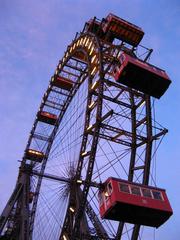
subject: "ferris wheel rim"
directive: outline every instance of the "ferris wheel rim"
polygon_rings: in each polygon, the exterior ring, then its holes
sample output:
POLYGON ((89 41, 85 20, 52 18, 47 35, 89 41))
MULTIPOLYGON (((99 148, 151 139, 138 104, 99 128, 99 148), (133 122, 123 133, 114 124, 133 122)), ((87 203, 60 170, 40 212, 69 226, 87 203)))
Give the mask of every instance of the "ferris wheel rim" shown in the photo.
MULTIPOLYGON (((83 50, 85 55, 86 54, 87 54, 84 50, 85 49, 78 49, 74 48, 73 51, 74 49, 73 53, 69 54, 68 55, 68 59, 64 61, 64 63, 68 61, 69 58, 73 57, 73 55, 74 55, 76 51, 82 51, 83 53, 83 50)), ((83 34, 78 38, 81 39, 82 39, 82 37, 86 38, 87 36, 92 38, 94 40, 95 38, 97 42, 97 39, 95 35, 93 34, 83 34)), ((79 39, 74 39, 76 40, 72 42, 76 42, 73 44, 76 44, 78 40, 79 39)), ((41 174, 40 179, 42 177, 43 173, 42 171, 41 174)), ((85 57, 88 58, 88 55, 85 57)), ((70 48, 69 46, 68 51, 70 48)), ((65 56, 67 54, 66 52, 65 56)), ((38 195, 38 193, 35 194, 38 195)), ((35 208, 34 211, 36 211, 35 208)), ((44 170, 45 172, 45 167, 44 170)), ((65 112, 64 113, 65 115, 65 112)), ((63 117, 62 118, 63 120, 63 117)), ((59 123, 60 125, 60 122, 59 123)), ((55 139, 55 136, 54 137, 55 139)), ((53 139, 52 140, 53 142, 53 139)), ((32 224, 33 226, 33 223, 32 224)))

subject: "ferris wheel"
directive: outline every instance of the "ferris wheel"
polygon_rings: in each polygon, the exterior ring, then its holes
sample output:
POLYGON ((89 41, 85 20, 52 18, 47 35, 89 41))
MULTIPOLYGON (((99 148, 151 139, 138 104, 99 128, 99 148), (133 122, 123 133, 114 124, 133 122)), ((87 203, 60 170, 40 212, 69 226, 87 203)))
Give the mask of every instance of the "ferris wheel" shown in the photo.
MULTIPOLYGON (((139 27, 111 14, 105 19, 99 20, 95 18, 86 23, 82 32, 78 33, 73 41, 67 48, 63 57, 59 62, 56 70, 43 97, 31 131, 21 164, 15 189, 1 215, 0 224, 0 239, 23 240, 39 240, 116 239, 133 239, 143 239, 145 229, 142 225, 151 225, 140 221, 132 220, 117 217, 111 218, 109 209, 108 218, 100 212, 100 193, 104 192, 104 202, 109 197, 106 191, 106 180, 110 177, 144 187, 152 184, 157 191, 153 177, 154 158, 159 145, 167 130, 154 120, 154 101, 151 97, 160 98, 168 88, 170 81, 165 71, 147 63, 152 50, 139 45, 144 33, 139 27)), ((170 208, 167 220, 172 213, 170 208)))

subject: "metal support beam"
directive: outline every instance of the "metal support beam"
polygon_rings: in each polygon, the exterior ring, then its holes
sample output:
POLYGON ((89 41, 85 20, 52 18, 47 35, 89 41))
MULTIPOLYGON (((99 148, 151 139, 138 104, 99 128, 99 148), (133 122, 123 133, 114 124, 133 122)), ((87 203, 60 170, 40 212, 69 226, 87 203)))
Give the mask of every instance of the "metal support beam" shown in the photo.
POLYGON ((11 212, 18 198, 21 193, 23 188, 23 184, 21 183, 17 183, 15 188, 10 198, 3 211, 1 215, 0 222, 0 237, 3 231, 4 227, 8 220, 9 215, 10 217, 10 212, 11 212))
MULTIPOLYGON (((30 183, 30 179, 29 174, 26 173, 20 170, 20 174, 14 191, 12 195, 4 209, 1 215, 0 224, 0 236, 2 236, 5 225, 7 224, 11 215, 11 230, 8 236, 8 238, 12 239, 25 240, 29 240, 29 201, 30 183), (13 210, 14 207, 14 212, 13 210)), ((6 237, 6 230, 4 233, 6 237)))
POLYGON ((87 200, 86 205, 86 212, 89 218, 94 226, 95 230, 96 230, 96 234, 102 239, 109 239, 109 237, 106 231, 100 221, 97 215, 94 211, 89 202, 87 200))

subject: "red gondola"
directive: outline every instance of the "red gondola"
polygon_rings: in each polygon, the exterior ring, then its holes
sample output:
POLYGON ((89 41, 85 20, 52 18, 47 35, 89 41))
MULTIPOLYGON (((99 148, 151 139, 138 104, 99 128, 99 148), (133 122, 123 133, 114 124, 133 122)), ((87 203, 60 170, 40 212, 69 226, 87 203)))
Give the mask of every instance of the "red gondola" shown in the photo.
POLYGON ((119 179, 113 178, 111 177, 103 184, 104 188, 99 192, 99 196, 100 214, 102 218, 126 222, 130 223, 156 227, 156 228, 160 226, 169 219, 173 212, 164 189, 142 185, 119 179))
POLYGON ((70 80, 61 76, 57 76, 55 75, 52 79, 52 85, 62 89, 70 91, 73 86, 73 82, 70 80))
POLYGON ((113 73, 112 73, 116 81, 122 83, 127 86, 143 92, 144 93, 154 97, 159 98, 163 95, 168 88, 171 82, 171 81, 165 71, 150 64, 144 62, 123 52, 122 52, 119 58, 120 64, 113 69, 113 73))
POLYGON ((73 58, 75 58, 83 62, 83 63, 87 63, 87 58, 85 54, 84 55, 84 51, 83 53, 80 49, 79 51, 77 51, 73 54, 73 58))
POLYGON ((128 43, 134 46, 137 46, 140 42, 143 37, 144 33, 141 28, 127 21, 112 14, 110 14, 106 17, 106 21, 104 25, 103 24, 103 29, 106 34, 108 31, 110 36, 111 34, 111 37, 119 39, 128 43))
POLYGON ((55 124, 57 120, 57 116, 54 114, 48 113, 50 112, 40 111, 38 114, 38 120, 42 122, 44 122, 51 125, 55 125, 55 124))
POLYGON ((36 162, 42 162, 43 159, 45 155, 43 154, 45 153, 32 149, 27 149, 25 154, 25 158, 36 162))

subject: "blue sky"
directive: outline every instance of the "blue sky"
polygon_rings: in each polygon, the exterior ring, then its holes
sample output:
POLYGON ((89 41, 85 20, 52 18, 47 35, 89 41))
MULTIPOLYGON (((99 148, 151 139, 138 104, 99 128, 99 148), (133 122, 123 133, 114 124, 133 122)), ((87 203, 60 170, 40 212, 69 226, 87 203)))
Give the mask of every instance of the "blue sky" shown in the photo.
POLYGON ((100 18, 104 17, 110 12, 130 21, 143 28, 145 34, 142 44, 146 46, 154 49, 150 62, 166 70, 172 80, 172 84, 167 92, 160 100, 156 101, 156 116, 159 123, 170 130, 159 149, 157 163, 157 182, 160 187, 166 188, 174 211, 173 217, 163 226, 156 232, 156 239, 173 240, 179 239, 180 233, 179 225, 180 213, 180 184, 178 179, 180 170, 180 142, 179 138, 180 132, 179 128, 180 110, 180 80, 179 68, 180 50, 180 2, 177 0, 161 0, 157 1, 153 0, 110 0, 37 0, 26 1, 24 0, 0 0, 0 90, 1 88, 0 101, 1 116, 0 125, 0 210, 1 210, 11 193, 15 184, 19 165, 18 160, 21 159, 28 137, 30 131, 43 94, 59 60, 61 59, 66 48, 77 31, 82 29, 85 21, 94 16, 100 18))

